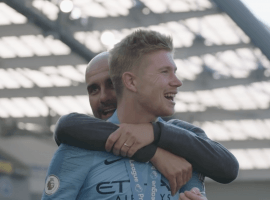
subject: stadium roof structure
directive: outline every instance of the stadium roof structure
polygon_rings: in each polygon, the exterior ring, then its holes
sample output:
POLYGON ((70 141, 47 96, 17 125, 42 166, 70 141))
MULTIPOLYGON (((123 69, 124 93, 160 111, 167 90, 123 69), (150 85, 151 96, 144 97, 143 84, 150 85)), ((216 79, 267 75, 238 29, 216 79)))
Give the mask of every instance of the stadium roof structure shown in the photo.
MULTIPOLYGON (((256 19, 246 7, 238 0, 216 0, 212 1, 206 0, 77 0, 1 0, 0 5, 0 111, 2 138, 9 141, 9 145, 25 145, 18 142, 18 137, 38 145, 42 140, 51 149, 51 142, 47 139, 52 137, 52 132, 57 119, 62 115, 72 112, 92 114, 88 101, 86 86, 84 82, 84 74, 86 66, 90 59, 98 53, 109 49, 128 34, 139 28, 146 28, 173 36, 175 51, 175 61, 178 68, 177 75, 183 82, 176 97, 176 112, 173 117, 193 123, 202 127, 210 138, 223 144, 232 151, 239 161, 241 169, 238 180, 266 179, 270 168, 270 114, 269 110, 270 96, 270 34, 269 29, 256 19)), ((6 152, 20 159, 20 153, 7 147, 6 152)), ((37 160, 37 165, 45 164, 37 160)))

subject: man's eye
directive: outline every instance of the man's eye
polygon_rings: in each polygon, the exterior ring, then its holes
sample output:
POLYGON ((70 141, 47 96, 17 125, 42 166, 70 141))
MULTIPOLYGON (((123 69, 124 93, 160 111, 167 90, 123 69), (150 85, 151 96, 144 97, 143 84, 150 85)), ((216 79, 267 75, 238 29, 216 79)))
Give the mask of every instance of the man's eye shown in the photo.
POLYGON ((92 93, 95 93, 99 90, 96 88, 92 90, 92 93))
POLYGON ((99 91, 97 87, 93 87, 95 88, 91 88, 88 92, 89 92, 89 94, 93 95, 97 93, 99 92, 97 91, 99 91))
POLYGON ((114 89, 114 87, 112 82, 109 78, 106 82, 106 88, 110 89, 114 89))
POLYGON ((163 73, 168 73, 168 70, 164 70, 164 71, 161 72, 163 73))
POLYGON ((110 88, 114 88, 114 86, 112 82, 109 83, 110 88))

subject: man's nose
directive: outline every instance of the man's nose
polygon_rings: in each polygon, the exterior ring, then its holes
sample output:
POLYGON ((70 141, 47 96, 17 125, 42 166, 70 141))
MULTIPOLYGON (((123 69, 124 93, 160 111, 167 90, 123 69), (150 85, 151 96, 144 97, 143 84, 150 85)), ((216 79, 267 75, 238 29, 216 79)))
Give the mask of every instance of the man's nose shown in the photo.
POLYGON ((172 78, 170 84, 172 85, 170 86, 178 87, 182 86, 182 82, 180 81, 176 75, 175 73, 172 78))
POLYGON ((100 102, 106 102, 108 98, 108 92, 107 94, 106 90, 101 90, 100 98, 100 102))

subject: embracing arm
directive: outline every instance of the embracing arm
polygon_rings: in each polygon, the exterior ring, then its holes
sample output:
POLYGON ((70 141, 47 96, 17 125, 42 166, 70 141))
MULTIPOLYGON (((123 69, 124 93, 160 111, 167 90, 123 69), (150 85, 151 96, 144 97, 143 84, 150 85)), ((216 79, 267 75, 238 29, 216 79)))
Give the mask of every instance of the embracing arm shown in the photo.
POLYGON ((228 183, 232 181, 236 178, 238 174, 239 166, 238 162, 234 156, 225 147, 218 143, 209 139, 206 135, 203 130, 193 125, 183 121, 173 119, 166 123, 161 122, 157 122, 161 130, 160 138, 157 144, 161 148, 165 149, 174 154, 182 157, 192 164, 193 168, 197 170, 216 181, 222 183, 228 183))
MULTIPOLYGON (((188 123, 178 120, 172 120, 167 123, 158 122, 153 123, 154 135, 154 142, 160 147, 174 154, 182 157, 191 163, 193 167, 205 175, 220 183, 228 183, 234 180, 238 173, 239 166, 237 161, 233 155, 224 147, 220 144, 209 139, 206 135, 203 130, 188 123)), ((55 139, 58 144, 65 143, 82 148, 93 150, 97 150, 104 151, 106 141, 112 132, 118 129, 117 125, 85 115, 76 113, 71 113, 60 118, 56 125, 55 134, 55 139)), ((152 144, 139 149, 131 159, 142 162, 149 161, 154 156, 157 147, 152 144)))
MULTIPOLYGON (((75 113, 71 113, 61 117, 56 124, 56 126, 54 134, 54 138, 58 146, 62 143, 68 144, 74 146, 90 150, 105 151, 105 144, 110 134, 117 130, 119 126, 109 122, 100 119, 94 118, 84 114, 75 113)), ((146 162, 150 160, 154 155, 156 151, 157 147, 155 144, 150 144, 140 149, 133 155, 132 159, 142 162, 146 162)))

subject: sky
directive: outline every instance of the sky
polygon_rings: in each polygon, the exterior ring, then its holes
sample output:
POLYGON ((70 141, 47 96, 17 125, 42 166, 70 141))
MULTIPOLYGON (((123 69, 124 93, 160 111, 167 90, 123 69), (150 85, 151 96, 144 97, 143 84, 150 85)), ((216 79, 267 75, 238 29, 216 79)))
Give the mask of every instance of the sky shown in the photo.
POLYGON ((270 27, 270 0, 241 0, 254 14, 257 18, 266 24, 270 27))

